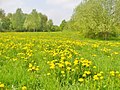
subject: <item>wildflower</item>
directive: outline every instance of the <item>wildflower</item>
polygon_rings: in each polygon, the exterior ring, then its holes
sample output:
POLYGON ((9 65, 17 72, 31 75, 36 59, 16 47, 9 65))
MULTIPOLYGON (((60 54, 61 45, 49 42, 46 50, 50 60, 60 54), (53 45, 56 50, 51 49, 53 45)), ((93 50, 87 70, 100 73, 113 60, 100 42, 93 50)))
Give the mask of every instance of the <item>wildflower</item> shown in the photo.
POLYGON ((114 52, 115 56, 116 55, 120 54, 118 52, 114 52))
POLYGON ((63 74, 66 72, 62 71, 60 72, 63 74))
POLYGON ((100 71, 101 74, 103 74, 103 71, 100 71))
POLYGON ((22 90, 27 90, 27 88, 28 87, 24 86, 23 85, 22 90))
POLYGON ((97 66, 93 66, 94 70, 96 67, 97 66))
POLYGON ((86 77, 86 74, 83 74, 82 77, 86 77))
POLYGON ((99 77, 103 75, 100 73, 98 73, 97 76, 99 76, 99 77))
POLYGON ((51 63, 50 65, 50 69, 54 69, 55 67, 54 63, 51 63))
POLYGON ((34 67, 33 65, 32 70, 35 70, 35 66, 34 67))
POLYGON ((63 56, 62 55, 61 60, 64 60, 66 58, 63 56))
POLYGON ((92 72, 88 71, 83 72, 88 75, 91 74, 91 73, 92 72))
POLYGON ((78 60, 77 59, 74 61, 74 65, 77 65, 78 64, 78 60))
POLYGON ((101 81, 104 77, 102 76, 100 77, 101 81))
POLYGON ((111 71, 110 74, 111 76, 115 76, 115 72, 113 71, 111 71))
POLYGON ((57 65, 61 68, 65 66, 64 65, 60 63, 57 65))
POLYGON ((34 69, 37 71, 40 69, 37 67, 34 69))
POLYGON ((51 74, 52 73, 47 73, 47 76, 50 76, 51 74))
POLYGON ((85 80, 83 78, 79 78, 78 80, 79 82, 83 82, 85 80))
POLYGON ((114 72, 117 74, 119 74, 119 71, 114 72))
POLYGON ((120 74, 118 76, 120 79, 120 74))
POLYGON ((99 80, 98 76, 96 75, 94 75, 93 78, 95 80, 99 80))
POLYGON ((29 62, 29 68, 33 67, 32 66, 31 62, 30 64, 29 62))
POLYGON ((75 69, 72 69, 72 71, 75 71, 75 69))
POLYGON ((4 88, 4 84, 1 84, 0 82, 0 88, 4 88))
POLYGON ((69 67, 67 67, 67 70, 70 71, 72 69, 69 67))
POLYGON ((94 57, 98 56, 96 54, 92 54, 93 58, 94 57))
POLYGON ((68 66, 66 65, 71 65, 71 63, 67 61, 65 61, 65 65, 68 66))

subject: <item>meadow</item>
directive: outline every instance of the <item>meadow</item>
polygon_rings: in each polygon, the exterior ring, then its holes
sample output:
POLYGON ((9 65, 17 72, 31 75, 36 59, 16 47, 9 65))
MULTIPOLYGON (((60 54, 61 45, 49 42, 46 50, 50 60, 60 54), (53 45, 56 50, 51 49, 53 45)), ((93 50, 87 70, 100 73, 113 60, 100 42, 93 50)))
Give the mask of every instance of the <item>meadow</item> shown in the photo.
POLYGON ((120 90, 120 41, 114 40, 107 41, 99 40, 83 39, 79 32, 56 32, 32 33, 28 32, 22 33, 12 32, 8 32, 10 33, 0 33, 0 90, 120 90))

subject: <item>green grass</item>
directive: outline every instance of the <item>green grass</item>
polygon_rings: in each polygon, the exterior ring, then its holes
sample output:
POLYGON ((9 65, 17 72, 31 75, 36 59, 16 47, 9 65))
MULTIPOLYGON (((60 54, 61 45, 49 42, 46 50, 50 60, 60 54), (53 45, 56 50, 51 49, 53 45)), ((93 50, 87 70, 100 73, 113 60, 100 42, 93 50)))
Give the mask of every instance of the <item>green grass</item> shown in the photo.
POLYGON ((9 33, 0 33, 0 85, 0 89, 3 90, 27 90, 22 88, 24 86, 29 90, 119 90, 120 88, 119 84, 120 82, 120 61, 119 63, 120 57, 120 42, 117 40, 104 41, 100 40, 96 40, 86 39, 81 36, 79 32, 58 32, 50 33, 52 32, 38 33, 32 33, 28 32, 22 33, 11 32, 9 33), (100 73, 100 72, 104 72, 99 76, 97 77, 104 77, 100 80, 101 79, 97 79, 94 80, 94 76, 100 73), (90 71, 90 75, 89 73, 86 77, 81 76, 83 75, 85 71, 90 71), (84 79, 84 80, 80 82, 79 80, 80 78, 84 79), (81 64, 85 61, 85 66, 81 64), (61 64, 64 66, 60 67, 60 65, 61 64), (68 61, 70 64, 66 64, 68 61), (61 73, 62 70, 65 73, 61 73), (110 74, 111 70, 113 72, 110 74), (4 87, 2 88, 3 83, 4 87), (95 67, 96 65, 96 68, 92 68, 95 67))

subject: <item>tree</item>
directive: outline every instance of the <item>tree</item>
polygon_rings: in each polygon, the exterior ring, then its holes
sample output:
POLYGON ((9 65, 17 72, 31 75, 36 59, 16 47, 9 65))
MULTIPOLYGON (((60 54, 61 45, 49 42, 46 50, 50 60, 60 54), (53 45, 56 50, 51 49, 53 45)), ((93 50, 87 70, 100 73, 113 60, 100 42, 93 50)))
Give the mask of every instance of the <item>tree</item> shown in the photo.
POLYGON ((52 30, 52 31, 57 32, 57 31, 61 31, 60 27, 56 25, 53 25, 52 30))
POLYGON ((46 15, 44 15, 41 13, 39 13, 41 21, 40 24, 40 31, 45 32, 47 31, 47 27, 46 29, 47 25, 46 27, 47 21, 48 19, 46 15))
POLYGON ((2 27, 3 21, 4 16, 5 18, 5 14, 4 10, 0 9, 0 31, 3 31, 3 25, 2 27))
POLYGON ((77 29, 81 31, 85 37, 94 38, 108 39, 112 37, 116 37, 118 33, 117 34, 118 30, 117 28, 120 21, 119 19, 120 17, 120 1, 118 0, 83 0, 85 1, 81 3, 81 4, 77 6, 73 15, 71 19, 71 21, 73 25, 73 27, 71 28, 77 29))
POLYGON ((67 22, 64 20, 63 20, 60 25, 61 32, 62 30, 63 32, 64 27, 65 27, 67 22))
POLYGON ((10 25, 11 23, 9 18, 6 17, 2 19, 2 27, 3 31, 9 31, 10 27, 10 25))
POLYGON ((15 31, 23 31, 23 26, 25 18, 25 17, 21 9, 22 8, 19 8, 15 11, 17 12, 13 14, 11 19, 12 27, 14 30, 15 31))
POLYGON ((41 20, 40 16, 34 8, 31 13, 29 15, 28 14, 24 23, 24 28, 30 31, 34 31, 35 32, 39 30, 41 26, 40 22, 41 24, 41 20))
POLYGON ((47 31, 54 31, 53 28, 53 21, 50 19, 47 23, 47 31))

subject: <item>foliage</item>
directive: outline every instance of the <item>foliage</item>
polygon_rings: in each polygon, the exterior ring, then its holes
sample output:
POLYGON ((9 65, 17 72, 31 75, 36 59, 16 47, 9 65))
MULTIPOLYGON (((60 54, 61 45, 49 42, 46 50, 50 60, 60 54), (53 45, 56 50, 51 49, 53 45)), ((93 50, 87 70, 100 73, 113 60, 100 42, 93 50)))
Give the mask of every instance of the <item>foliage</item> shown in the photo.
POLYGON ((39 15, 35 9, 33 9, 31 13, 32 14, 27 15, 26 19, 24 23, 24 25, 25 29, 31 31, 32 29, 35 33, 40 27, 40 24, 39 26, 41 19, 40 21, 40 16, 39 15))
POLYGON ((112 37, 116 37, 120 29, 117 28, 120 26, 120 19, 119 21, 120 15, 120 11, 119 13, 120 5, 119 6, 120 2, 119 0, 84 0, 82 3, 77 6, 73 15, 71 19, 70 23, 74 25, 73 26, 72 29, 75 30, 79 30, 85 37, 94 38, 108 39, 112 37))
POLYGON ((25 18, 25 17, 21 9, 19 8, 15 11, 17 12, 13 14, 11 20, 11 26, 14 31, 23 31, 23 25, 25 18))
POLYGON ((61 32, 63 29, 64 29, 67 23, 65 20, 63 20, 60 25, 61 32))
POLYGON ((6 15, 4 11, 5 10, 0 9, 0 31, 10 31, 25 32, 30 32, 28 31, 32 32, 30 31, 35 32, 46 32, 50 31, 51 32, 60 31, 59 27, 56 25, 54 25, 52 20, 50 20, 52 19, 48 20, 48 17, 45 15, 36 11, 36 9, 33 9, 31 13, 29 14, 27 14, 23 13, 22 9, 20 8, 18 8, 15 13, 9 13, 6 15))

